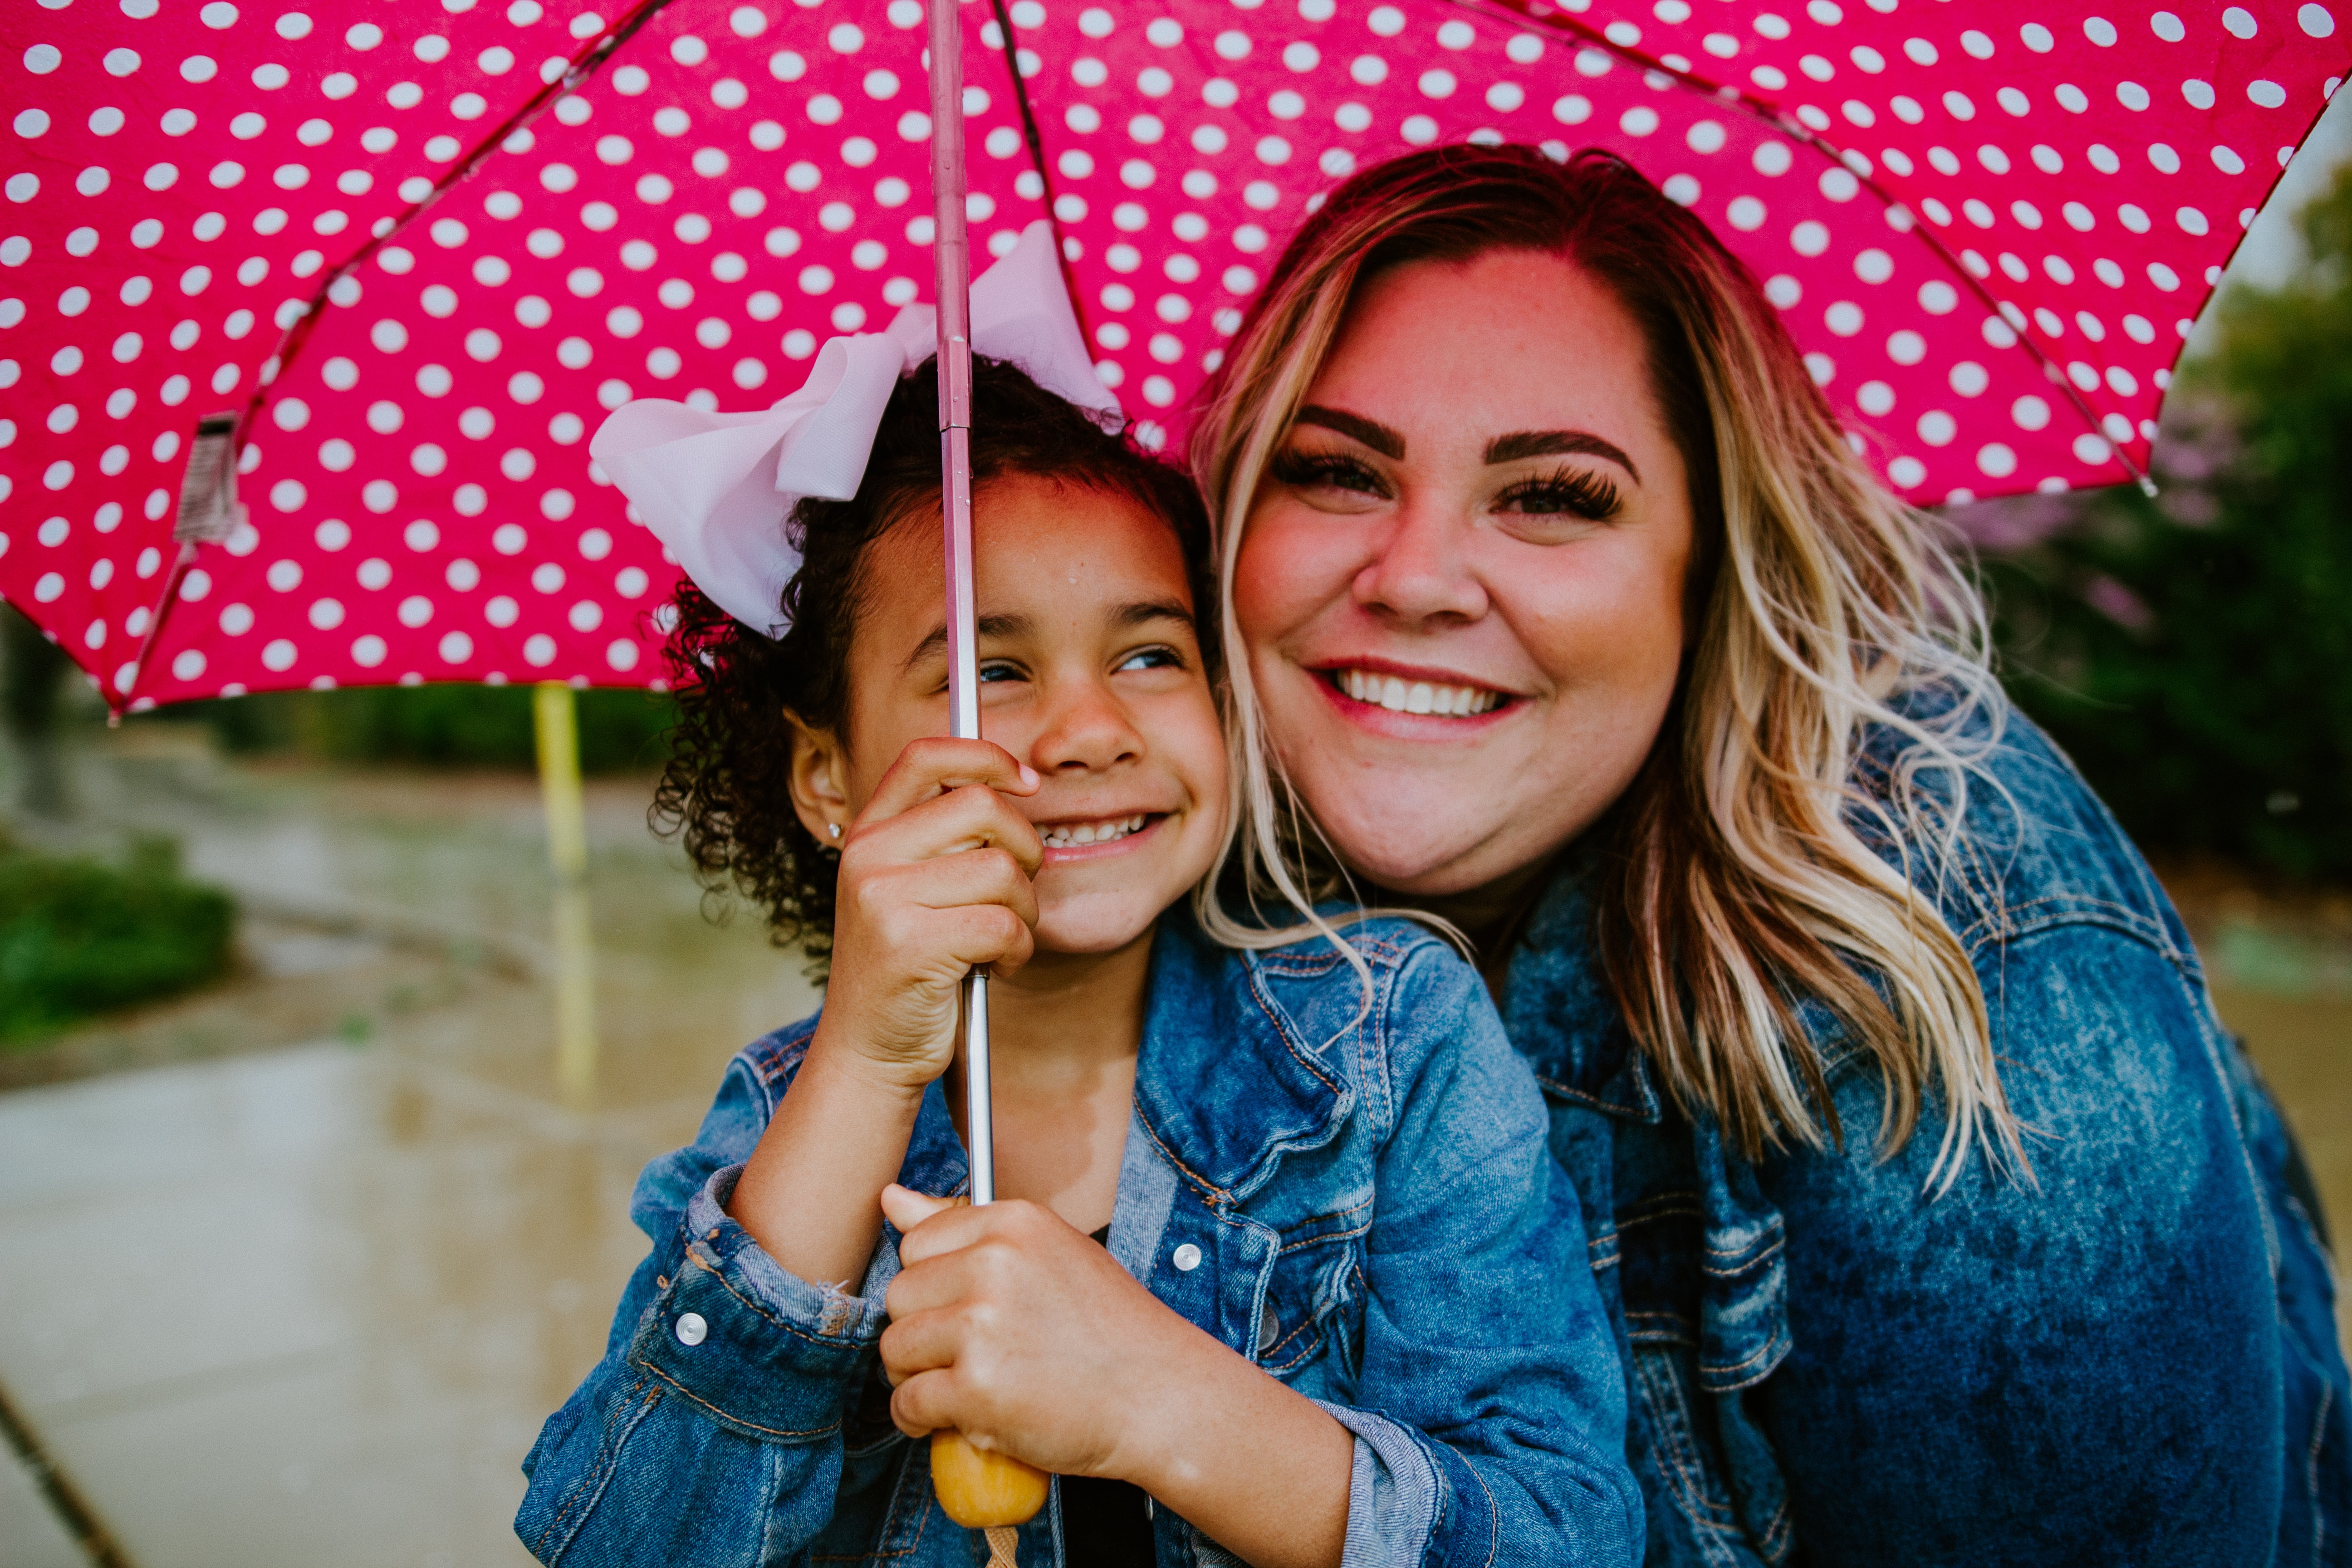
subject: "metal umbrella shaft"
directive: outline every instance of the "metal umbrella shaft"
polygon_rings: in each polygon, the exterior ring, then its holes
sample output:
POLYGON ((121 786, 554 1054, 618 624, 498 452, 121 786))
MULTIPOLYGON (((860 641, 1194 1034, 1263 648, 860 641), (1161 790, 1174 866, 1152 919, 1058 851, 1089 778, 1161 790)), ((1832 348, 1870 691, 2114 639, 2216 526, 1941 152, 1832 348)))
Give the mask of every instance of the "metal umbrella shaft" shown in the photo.
MULTIPOLYGON (((950 662, 950 733, 957 738, 980 738, 969 434, 971 379, 961 39, 956 0, 930 0, 928 28, 937 272, 937 353, 947 597, 947 646, 950 662)), ((955 1432, 934 1432, 930 1456, 935 1490, 945 1511, 959 1524, 987 1530, 992 1564, 1013 1564, 1017 1526, 1035 1515, 1048 1496, 1045 1475, 1001 1453, 979 1451, 955 1432)), ((971 1202, 977 1206, 993 1201, 992 1124, 986 973, 977 969, 964 983, 965 1078, 971 1202)))
MULTIPOLYGON (((937 371, 941 454, 951 736, 980 738, 969 442, 971 376, 961 33, 956 0, 938 0, 928 9, 937 281, 937 371)), ((967 1137, 971 1203, 982 1205, 993 1199, 992 1131, 986 973, 977 969, 964 984, 967 1137)))

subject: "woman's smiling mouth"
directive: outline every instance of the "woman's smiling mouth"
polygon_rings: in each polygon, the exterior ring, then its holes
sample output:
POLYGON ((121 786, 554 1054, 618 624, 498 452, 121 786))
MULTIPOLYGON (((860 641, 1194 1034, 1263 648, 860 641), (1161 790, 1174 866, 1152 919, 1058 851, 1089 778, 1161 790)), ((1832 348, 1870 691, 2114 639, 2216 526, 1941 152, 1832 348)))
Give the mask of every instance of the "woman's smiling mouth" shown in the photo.
POLYGON ((1328 669, 1321 672, 1335 690, 1356 701, 1398 713, 1447 717, 1470 717, 1488 713, 1510 700, 1506 694, 1475 685, 1444 683, 1412 679, 1378 670, 1349 667, 1328 669))

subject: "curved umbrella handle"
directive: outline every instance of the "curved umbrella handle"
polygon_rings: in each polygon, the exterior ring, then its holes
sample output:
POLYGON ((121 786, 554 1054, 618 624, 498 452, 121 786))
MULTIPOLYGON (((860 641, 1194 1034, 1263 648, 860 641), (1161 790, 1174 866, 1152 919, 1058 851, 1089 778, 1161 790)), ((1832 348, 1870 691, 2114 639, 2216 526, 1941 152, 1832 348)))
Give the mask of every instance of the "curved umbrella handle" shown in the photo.
POLYGON ((942 1430, 932 1433, 930 1459, 934 1489, 944 1512, 960 1526, 984 1530, 1018 1525, 1035 1516, 1047 1499, 1050 1479, 1048 1474, 1008 1455, 976 1448, 960 1432, 942 1430))

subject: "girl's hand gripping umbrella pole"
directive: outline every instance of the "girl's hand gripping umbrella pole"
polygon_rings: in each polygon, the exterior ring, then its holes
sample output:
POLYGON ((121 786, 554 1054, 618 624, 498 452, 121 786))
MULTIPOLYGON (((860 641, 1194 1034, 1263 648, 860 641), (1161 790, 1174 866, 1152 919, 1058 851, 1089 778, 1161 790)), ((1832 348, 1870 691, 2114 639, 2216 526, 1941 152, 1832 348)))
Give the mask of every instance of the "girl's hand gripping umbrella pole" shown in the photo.
MULTIPOLYGON (((980 738, 969 446, 971 383, 961 40, 958 0, 930 0, 928 31, 938 278, 938 373, 948 607, 947 623, 952 736, 980 738)), ((977 1449, 958 1432, 934 1432, 931 1457, 935 1491, 944 1511, 961 1526, 988 1530, 993 1557, 1011 1563, 1011 1529, 1031 1519, 1046 1501, 1047 1475, 1006 1455, 977 1449)), ((968 1154, 972 1204, 985 1205, 993 1199, 992 1138, 986 973, 982 969, 965 981, 964 1008, 968 1154)))

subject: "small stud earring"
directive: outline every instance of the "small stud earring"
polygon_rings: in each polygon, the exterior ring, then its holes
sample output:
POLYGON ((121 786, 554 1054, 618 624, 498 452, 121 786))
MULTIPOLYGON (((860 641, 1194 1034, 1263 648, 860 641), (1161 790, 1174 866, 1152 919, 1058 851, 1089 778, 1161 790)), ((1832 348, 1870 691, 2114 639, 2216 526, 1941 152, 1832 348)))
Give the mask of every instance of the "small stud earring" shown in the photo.
POLYGON ((835 840, 839 840, 842 836, 842 826, 837 823, 828 823, 828 830, 831 837, 835 840))

